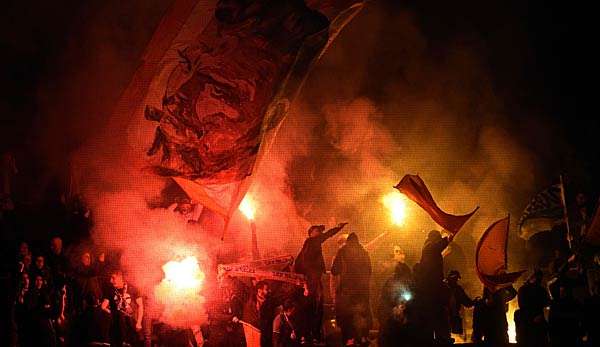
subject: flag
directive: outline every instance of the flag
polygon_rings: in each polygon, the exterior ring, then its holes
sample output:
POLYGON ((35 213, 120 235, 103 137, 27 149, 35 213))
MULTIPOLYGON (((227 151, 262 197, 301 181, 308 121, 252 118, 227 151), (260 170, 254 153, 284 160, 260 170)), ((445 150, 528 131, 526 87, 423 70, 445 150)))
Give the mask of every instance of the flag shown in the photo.
POLYGON ((593 217, 590 225, 585 232, 584 239, 586 242, 595 246, 600 246, 600 203, 593 217))
POLYGON ((261 337, 261 333, 259 329, 248 323, 243 321, 240 321, 243 327, 246 342, 246 346, 249 347, 260 347, 261 345, 260 341, 261 337))
POLYGON ((435 222, 446 230, 454 234, 458 233, 461 228, 468 220, 480 207, 476 207, 471 213, 464 215, 452 215, 445 212, 439 208, 422 179, 417 175, 410 175, 406 174, 402 179, 395 187, 397 189, 424 209, 431 217, 435 222))
POLYGON ((147 150, 147 167, 157 175, 173 179, 192 200, 221 215, 227 223, 248 190, 253 170, 268 151, 280 125, 311 68, 322 55, 342 29, 363 7, 364 0, 311 0, 306 4, 302 1, 255 1, 177 0, 163 18, 146 48, 141 65, 115 107, 115 114, 124 123, 138 127, 131 133, 142 134, 147 150))
POLYGON ((494 292, 502 288, 510 286, 525 271, 507 273, 507 252, 509 225, 510 219, 506 217, 495 222, 486 229, 478 242, 476 249, 476 268, 479 279, 490 291, 494 292))
POLYGON ((562 184, 555 184, 545 189, 533 197, 525 209, 518 223, 520 237, 527 240, 532 236, 540 232, 552 230, 554 226, 564 221, 564 210, 562 194, 562 184))

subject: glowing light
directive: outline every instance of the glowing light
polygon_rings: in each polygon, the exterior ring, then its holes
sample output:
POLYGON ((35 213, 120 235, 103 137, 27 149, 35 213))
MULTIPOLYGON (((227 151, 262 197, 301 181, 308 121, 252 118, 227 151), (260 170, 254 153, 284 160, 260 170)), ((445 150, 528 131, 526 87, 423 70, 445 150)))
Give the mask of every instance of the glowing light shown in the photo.
POLYGON ((393 191, 383 196, 381 200, 382 204, 388 209, 390 216, 392 224, 400 226, 404 224, 406 216, 406 197, 398 191, 393 191))
POLYGON ((166 322, 171 326, 184 327, 200 324, 206 320, 206 315, 204 306, 205 300, 202 291, 205 279, 205 274, 201 269, 201 265, 195 256, 180 257, 175 260, 169 261, 162 266, 164 277, 159 284, 155 286, 154 291, 155 297, 158 302, 164 305, 164 309, 161 315, 161 321, 166 322))
POLYGON ((251 221, 254 219, 256 210, 255 203, 253 199, 252 199, 250 195, 246 194, 246 195, 240 204, 239 209, 246 217, 247 219, 251 221))
POLYGON ((205 274, 201 270, 197 260, 194 256, 189 256, 180 261, 168 261, 162 268, 164 272, 165 276, 163 281, 173 289, 176 290, 199 290, 201 287, 205 278, 205 274))
POLYGON ((409 292, 407 291, 402 293, 402 298, 406 301, 410 301, 412 298, 412 294, 409 292))
POLYGON ((508 330, 509 342, 512 343, 516 343, 516 328, 514 320, 514 313, 517 309, 517 305, 516 300, 513 300, 509 302, 509 308, 506 314, 507 319, 508 323, 508 330))

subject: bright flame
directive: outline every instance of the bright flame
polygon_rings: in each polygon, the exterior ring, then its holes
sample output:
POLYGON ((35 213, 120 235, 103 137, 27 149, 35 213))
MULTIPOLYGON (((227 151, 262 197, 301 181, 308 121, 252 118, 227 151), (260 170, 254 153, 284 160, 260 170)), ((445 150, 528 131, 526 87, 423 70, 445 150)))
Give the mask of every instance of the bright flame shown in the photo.
POLYGON ((252 221, 254 218, 256 209, 254 200, 252 199, 250 195, 246 194, 246 195, 242 201, 239 206, 239 210, 245 215, 248 220, 252 221))
POLYGON ((406 197, 398 191, 392 191, 382 197, 381 202, 389 211, 392 224, 400 226, 403 225, 406 217, 406 197))
POLYGON ((513 300, 509 302, 509 306, 508 310, 506 314, 508 323, 508 330, 509 342, 512 343, 516 343, 516 328, 514 320, 514 313, 517 309, 517 305, 516 300, 513 300))
POLYGON ((160 320, 173 326, 186 327, 199 324, 206 321, 204 304, 205 300, 201 292, 205 281, 205 276, 196 257, 192 256, 188 256, 179 260, 169 261, 162 266, 164 277, 161 281, 155 288, 155 296, 158 302, 164 304, 164 308, 160 320))
POLYGON ((180 261, 168 261, 162 268, 165 274, 164 280, 175 290, 199 290, 204 282, 205 274, 200 269, 197 259, 193 256, 189 256, 180 261))

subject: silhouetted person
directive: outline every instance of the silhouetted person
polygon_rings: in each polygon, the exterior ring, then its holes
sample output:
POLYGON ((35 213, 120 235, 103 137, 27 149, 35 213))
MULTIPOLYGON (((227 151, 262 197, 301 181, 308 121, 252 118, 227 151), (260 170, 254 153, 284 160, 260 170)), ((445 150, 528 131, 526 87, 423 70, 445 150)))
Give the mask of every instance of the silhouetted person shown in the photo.
POLYGON ((275 318, 273 322, 273 347, 295 347, 300 346, 300 339, 299 332, 297 328, 298 324, 296 314, 297 310, 296 305, 291 299, 287 299, 282 306, 282 311, 275 318))
POLYGON ((214 291, 214 295, 207 304, 208 310, 210 336, 208 343, 209 346, 231 347, 242 347, 246 345, 243 328, 239 321, 243 315, 243 310, 246 300, 241 291, 236 288, 236 283, 234 279, 226 277, 219 281, 219 289, 214 291))
POLYGON ((73 285, 75 310, 79 315, 85 308, 84 303, 86 302, 85 299, 92 295, 97 298, 102 298, 102 291, 99 276, 104 265, 104 255, 102 254, 98 257, 98 261, 92 263, 91 253, 88 251, 83 251, 80 256, 78 264, 73 267, 73 285))
POLYGON ((393 275, 388 279, 384 283, 381 290, 377 311, 377 316, 381 327, 383 327, 388 319, 392 318, 393 309, 400 304, 408 300, 412 300, 414 289, 410 268, 406 264, 398 262, 396 265, 393 275))
POLYGON ((67 276, 69 269, 69 262, 67 258, 64 253, 63 244, 63 240, 59 237, 53 237, 50 242, 50 252, 46 255, 47 262, 46 260, 47 265, 50 270, 52 278, 58 282, 63 283, 67 276))
POLYGON ((371 311, 369 302, 370 298, 369 290, 371 273, 372 269, 369 254, 359 243, 358 236, 354 233, 350 233, 344 246, 339 249, 334 259, 331 271, 332 275, 336 276, 340 276, 340 283, 335 296, 336 320, 341 329, 344 343, 360 343, 368 337, 368 333, 372 323, 371 311))
POLYGON ((571 346, 575 347, 580 345, 582 333, 581 320, 582 311, 580 306, 573 296, 571 288, 563 282, 559 286, 559 296, 553 300, 550 306, 549 321, 548 320, 549 327, 551 346, 571 346))
POLYGON ((410 300, 401 299, 399 304, 394 307, 392 311, 392 315, 381 325, 378 343, 378 347, 426 347, 431 346, 431 340, 423 330, 416 317, 414 303, 410 300))
POLYGON ((296 259, 294 266, 294 271, 306 275, 307 287, 309 295, 308 300, 308 306, 305 313, 309 318, 309 332, 312 338, 317 340, 321 340, 321 331, 323 312, 323 289, 321 280, 326 268, 322 252, 322 245, 325 241, 339 232, 348 223, 340 223, 339 225, 325 232, 325 227, 322 225, 311 226, 308 230, 308 237, 305 241, 301 250, 296 259))
POLYGON ((426 331, 431 338, 442 343, 446 343, 450 341, 450 331, 448 319, 448 287, 444 284, 443 261, 443 257, 442 253, 452 240, 453 236, 451 233, 448 237, 442 237, 440 232, 432 229, 429 233, 423 247, 420 261, 418 267, 418 274, 415 270, 418 306, 426 327, 426 331))
POLYGON ((56 346, 56 337, 51 320, 52 318, 53 308, 51 304, 50 295, 44 280, 40 274, 34 276, 34 285, 27 293, 25 297, 26 316, 24 321, 25 325, 23 346, 47 346, 51 347, 56 346))
POLYGON ((111 315, 101 308, 99 299, 92 293, 87 293, 85 300, 84 310, 75 323, 73 327, 73 331, 74 335, 73 339, 76 346, 89 346, 93 344, 97 345, 104 344, 108 345, 110 341, 111 315))
POLYGON ((144 308, 143 297, 139 291, 124 280, 123 273, 119 270, 113 270, 110 276, 111 289, 108 293, 104 293, 104 298, 101 305, 102 309, 111 313, 112 318, 111 335, 112 344, 116 346, 120 346, 124 343, 137 344, 139 340, 138 332, 142 331, 142 320, 144 313, 144 308))
POLYGON ((587 334, 589 346, 599 346, 600 344, 600 304, 600 278, 596 277, 595 281, 591 281, 590 296, 586 301, 584 306, 583 327, 587 334))
POLYGON ((519 288, 518 295, 519 310, 516 311, 514 317, 516 328, 517 338, 517 342, 523 346, 546 346, 548 343, 548 337, 547 324, 544 317, 544 308, 550 304, 550 300, 546 289, 542 283, 543 275, 542 270, 536 270, 532 276, 519 288))
POLYGON ((449 290, 449 315, 451 331, 452 333, 462 335, 463 331, 462 307, 473 307, 475 303, 466 293, 463 288, 458 282, 461 277, 460 272, 456 270, 450 270, 445 282, 449 290))
POLYGON ((271 298, 270 289, 268 283, 263 281, 260 281, 256 284, 254 293, 250 296, 243 309, 243 321, 252 325, 261 331, 261 347, 272 347, 272 333, 273 321, 275 317, 278 304, 271 298))
POLYGON ((42 277, 46 286, 50 288, 52 284, 52 279, 51 272, 45 261, 45 257, 42 255, 38 255, 35 257, 35 261, 31 269, 31 274, 33 279, 38 275, 42 277))
POLYGON ((476 304, 473 319, 473 334, 472 338, 474 342, 479 343, 483 341, 485 346, 502 346, 507 345, 509 341, 508 332, 508 323, 506 317, 506 313, 508 309, 507 303, 516 297, 517 291, 511 286, 509 287, 500 289, 492 293, 488 288, 484 288, 482 299, 476 304))

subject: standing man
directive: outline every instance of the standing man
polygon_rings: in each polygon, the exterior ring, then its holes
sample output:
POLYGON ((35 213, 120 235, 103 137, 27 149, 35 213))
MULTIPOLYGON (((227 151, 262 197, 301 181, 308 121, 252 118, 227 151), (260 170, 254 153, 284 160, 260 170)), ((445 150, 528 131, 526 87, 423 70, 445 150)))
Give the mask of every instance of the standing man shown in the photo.
POLYGON ((452 240, 455 235, 451 234, 446 237, 442 237, 440 232, 432 229, 429 233, 422 250, 418 273, 414 273, 417 287, 417 294, 418 306, 421 312, 424 325, 428 338, 433 339, 442 344, 451 342, 450 331, 448 319, 448 287, 444 284, 443 261, 443 252, 452 240))
POLYGON ((113 270, 110 274, 110 281, 112 288, 108 296, 106 295, 100 307, 112 315, 112 320, 111 339, 114 346, 121 346, 125 343, 137 345, 139 340, 138 335, 142 330, 142 320, 144 313, 144 307, 142 295, 137 289, 125 281, 121 270, 113 270))
MULTIPOLYGON (((242 318, 244 322, 248 323, 260 330, 260 343, 261 347, 272 347, 273 327, 273 322, 275 318, 278 304, 273 299, 271 295, 271 290, 268 283, 264 281, 260 281, 256 283, 254 292, 249 298, 245 304, 243 310, 243 314, 242 318)), ((234 320, 234 324, 239 321, 234 320)))
POLYGON ((547 326, 544 315, 544 308, 550 305, 550 300, 546 289, 542 283, 543 275, 542 271, 538 269, 534 273, 518 291, 518 296, 519 310, 515 312, 514 318, 516 325, 517 339, 518 343, 524 346, 546 346, 548 343, 548 337, 547 326))
POLYGON ((325 232, 325 225, 317 225, 311 226, 308 230, 308 236, 303 245, 302 249, 296 259, 294 266, 294 271, 305 275, 307 282, 308 297, 307 320, 310 325, 308 333, 313 339, 317 341, 321 339, 321 330, 323 314, 323 289, 321 280, 322 276, 325 271, 325 264, 322 252, 322 244, 328 239, 342 230, 347 223, 340 223, 335 227, 325 232))
POLYGON ((448 274, 446 281, 449 291, 449 315, 451 330, 452 333, 462 335, 464 334, 463 327, 463 321, 461 315, 462 307, 473 307, 475 303, 466 293, 463 287, 458 282, 461 277, 460 272, 456 270, 451 270, 448 274))
POLYGON ((350 233, 347 239, 345 246, 338 250, 332 266, 332 275, 340 277, 340 284, 336 292, 335 299, 336 319, 342 331, 342 338, 345 345, 356 345, 366 343, 372 320, 371 314, 369 288, 372 269, 369 255, 367 251, 360 245, 358 237, 355 233, 350 233))
POLYGON ((290 298, 283 302, 281 313, 274 318, 273 325, 273 347, 296 347, 300 346, 300 337, 298 334, 296 327, 297 324, 295 315, 296 311, 296 305, 290 298))

